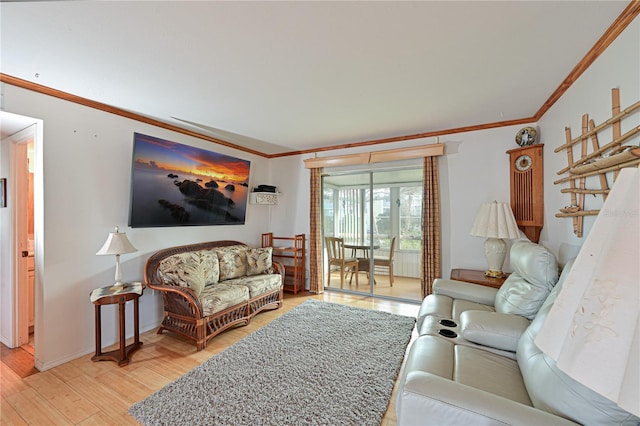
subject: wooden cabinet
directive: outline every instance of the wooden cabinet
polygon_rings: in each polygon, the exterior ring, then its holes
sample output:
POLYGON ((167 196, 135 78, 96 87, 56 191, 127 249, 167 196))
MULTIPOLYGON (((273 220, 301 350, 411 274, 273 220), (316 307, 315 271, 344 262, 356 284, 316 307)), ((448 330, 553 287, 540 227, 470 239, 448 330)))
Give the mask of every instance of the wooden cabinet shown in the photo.
POLYGON ((294 294, 305 289, 305 265, 306 261, 305 246, 305 235, 301 234, 290 237, 277 237, 270 233, 262 233, 262 247, 273 247, 273 260, 281 262, 285 266, 284 290, 294 294))
POLYGON ((518 226, 532 242, 538 242, 544 223, 543 163, 543 144, 535 144, 507 151, 510 157, 510 189, 511 207, 518 226))

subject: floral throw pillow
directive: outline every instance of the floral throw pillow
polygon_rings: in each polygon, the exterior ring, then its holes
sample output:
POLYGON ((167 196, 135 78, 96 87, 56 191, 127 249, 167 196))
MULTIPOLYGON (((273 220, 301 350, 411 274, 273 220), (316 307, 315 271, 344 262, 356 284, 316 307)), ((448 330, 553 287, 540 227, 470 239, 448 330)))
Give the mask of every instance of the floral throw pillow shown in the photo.
POLYGON ((247 276, 247 253, 248 247, 243 245, 238 245, 236 246, 229 246, 221 248, 217 248, 217 253, 220 266, 220 281, 247 276))
POLYGON ((195 251, 176 254, 162 260, 158 268, 158 275, 165 284, 174 285, 191 288, 199 296, 205 286, 212 284, 217 283, 219 279, 219 263, 216 253, 208 250, 195 251))
POLYGON ((254 248, 247 251, 247 260, 248 266, 247 271, 247 275, 251 276, 263 274, 272 272, 272 247, 267 247, 265 248, 254 248))

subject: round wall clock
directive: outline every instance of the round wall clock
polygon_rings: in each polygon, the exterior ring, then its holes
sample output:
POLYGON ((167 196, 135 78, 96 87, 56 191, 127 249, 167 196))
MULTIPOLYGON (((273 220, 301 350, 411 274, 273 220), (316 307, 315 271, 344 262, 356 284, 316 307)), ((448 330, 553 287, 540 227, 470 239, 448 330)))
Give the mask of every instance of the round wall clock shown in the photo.
POLYGON ((532 158, 528 155, 524 154, 519 156, 515 159, 515 166, 518 171, 525 171, 529 169, 532 165, 532 158))

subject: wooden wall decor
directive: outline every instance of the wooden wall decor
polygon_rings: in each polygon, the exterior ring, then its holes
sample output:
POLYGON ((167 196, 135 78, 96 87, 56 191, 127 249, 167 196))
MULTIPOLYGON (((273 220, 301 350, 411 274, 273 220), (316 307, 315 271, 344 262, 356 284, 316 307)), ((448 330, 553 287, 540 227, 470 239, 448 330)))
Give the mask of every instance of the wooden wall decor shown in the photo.
POLYGON ((621 121, 640 108, 640 100, 621 112, 619 90, 615 87, 612 91, 612 117, 601 124, 595 125, 594 119, 589 119, 588 114, 583 114, 581 136, 572 139, 570 127, 565 128, 565 144, 556 148, 555 153, 566 150, 568 166, 557 172, 558 176, 567 173, 569 175, 555 181, 554 184, 569 183, 569 188, 562 188, 561 193, 570 193, 570 204, 560 210, 555 217, 571 217, 573 222, 573 231, 577 237, 583 237, 583 220, 585 216, 597 215, 600 210, 585 210, 585 195, 602 196, 604 202, 609 192, 609 186, 607 174, 611 174, 614 182, 621 168, 637 166, 640 162, 640 145, 622 145, 640 132, 640 124, 621 135, 621 121), (600 147, 599 132, 612 126, 612 141, 600 147), (592 176, 598 176, 599 188, 587 188, 586 178, 592 176), (574 147, 580 143, 580 158, 574 161, 574 147))
POLYGON ((537 243, 544 224, 543 157, 543 144, 534 144, 507 151, 510 157, 510 192, 511 208, 519 228, 531 241, 537 243))

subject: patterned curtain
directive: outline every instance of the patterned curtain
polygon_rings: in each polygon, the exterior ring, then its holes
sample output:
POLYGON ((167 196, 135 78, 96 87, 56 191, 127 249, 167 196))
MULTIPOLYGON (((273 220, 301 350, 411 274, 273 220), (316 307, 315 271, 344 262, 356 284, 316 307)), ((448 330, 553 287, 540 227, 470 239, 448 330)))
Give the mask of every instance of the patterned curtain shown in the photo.
POLYGON ((309 247, 309 288, 311 292, 319 294, 324 292, 322 273, 322 239, 321 220, 322 216, 321 205, 322 196, 321 187, 321 182, 322 168, 311 168, 310 187, 310 224, 309 247))
POLYGON ((432 293, 432 284, 434 279, 442 276, 441 269, 441 239, 439 181, 438 172, 438 156, 424 157, 423 176, 423 188, 422 227, 421 284, 422 296, 423 298, 432 293))

